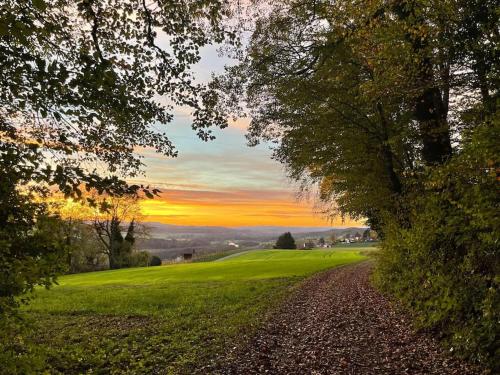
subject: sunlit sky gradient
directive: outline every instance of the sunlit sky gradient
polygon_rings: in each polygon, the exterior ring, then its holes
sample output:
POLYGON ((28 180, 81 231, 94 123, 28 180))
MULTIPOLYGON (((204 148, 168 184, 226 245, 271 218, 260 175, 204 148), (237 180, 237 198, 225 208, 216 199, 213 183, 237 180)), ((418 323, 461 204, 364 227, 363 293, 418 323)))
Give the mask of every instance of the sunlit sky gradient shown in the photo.
MULTIPOLYGON (((164 129, 179 151, 178 158, 166 158, 147 149, 140 150, 146 165, 145 178, 132 180, 159 188, 162 192, 159 198, 143 201, 143 211, 147 220, 169 224, 190 225, 243 226, 259 226, 263 225, 284 226, 330 226, 330 221, 318 214, 314 214, 313 203, 296 199, 296 188, 286 178, 282 166, 271 158, 271 152, 268 145, 249 148, 246 144, 245 134, 247 121, 239 120, 226 129, 216 131, 216 140, 208 142, 200 140, 191 128, 189 115, 178 109, 174 121, 164 129)), ((218 56, 216 47, 204 48, 202 52, 203 59, 195 68, 195 73, 198 79, 205 81, 209 79, 212 72, 221 72, 227 60, 218 56)), ((331 221, 332 225, 339 226, 361 224, 350 221, 344 222, 340 219, 331 221)))

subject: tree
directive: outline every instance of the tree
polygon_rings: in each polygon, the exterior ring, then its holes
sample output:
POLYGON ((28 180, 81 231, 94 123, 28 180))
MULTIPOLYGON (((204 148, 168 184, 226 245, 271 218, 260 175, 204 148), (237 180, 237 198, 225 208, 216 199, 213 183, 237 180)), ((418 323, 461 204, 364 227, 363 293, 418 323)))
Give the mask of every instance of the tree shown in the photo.
POLYGON ((318 242, 319 246, 322 247, 325 245, 325 241, 324 237, 320 237, 319 241, 318 242))
MULTIPOLYGON (((0 9, 0 60, 2 64, 0 87, 2 147, 12 149, 22 145, 29 145, 18 166, 29 167, 28 155, 40 161, 30 179, 56 186, 67 195, 79 196, 81 186, 119 194, 137 190, 139 186, 128 187, 119 177, 136 175, 141 167, 140 158, 133 152, 136 147, 150 147, 167 156, 174 156, 178 153, 163 131, 155 131, 151 125, 171 123, 173 105, 191 108, 193 117, 193 127, 203 140, 212 139, 211 126, 225 127, 227 123, 218 106, 218 94, 211 86, 196 83, 189 68, 200 60, 199 49, 208 44, 234 40, 234 34, 222 25, 221 19, 229 12, 228 3, 217 0, 195 1, 64 1, 60 0, 16 1, 8 0, 0 9), (98 169, 108 171, 100 174, 95 167, 96 162, 105 163, 98 169)), ((152 193, 145 186, 146 194, 152 193)))
POLYGON ((34 187, 29 185, 21 193, 16 185, 26 183, 15 168, 5 167, 5 162, 15 164, 22 149, 10 151, 0 155, 4 164, 0 164, 0 193, 3 198, 0 201, 0 361, 4 373, 30 373, 33 369, 32 362, 29 356, 29 352, 25 351, 25 343, 20 334, 23 330, 24 324, 18 309, 23 303, 27 303, 31 297, 30 293, 37 286, 49 287, 58 275, 66 270, 66 244, 54 235, 60 226, 60 218, 50 215, 46 204, 37 202, 33 199, 41 193, 34 187))
POLYGON ((237 111, 247 108, 252 120, 247 138, 252 146, 263 140, 274 144, 273 157, 284 164, 291 178, 300 182, 304 189, 319 190, 319 197, 330 214, 364 218, 382 241, 382 254, 378 266, 379 285, 414 310, 420 325, 438 330, 457 350, 498 369, 495 340, 499 333, 493 306, 498 306, 498 282, 498 242, 492 243, 490 233, 499 236, 498 221, 488 207, 498 207, 498 146, 489 141, 498 138, 500 71, 497 46, 500 42, 498 5, 496 1, 435 0, 409 0, 348 2, 284 0, 259 8, 254 29, 240 65, 229 70, 229 76, 219 78, 219 84, 227 89, 237 111), (238 97, 236 90, 245 94, 238 97))
POLYGON ((279 236, 279 237, 274 247, 276 249, 296 249, 297 247, 294 239, 291 233, 290 232, 286 232, 279 236))
MULTIPOLYGON (((152 125, 162 126, 172 121, 174 106, 190 109, 192 116, 192 126, 203 141, 213 138, 210 126, 226 127, 227 122, 221 111, 218 94, 212 85, 196 83, 190 68, 200 60, 199 49, 209 44, 234 41, 234 33, 222 24, 222 18, 229 14, 229 2, 223 0, 127 1, 5 0, 0 8, 0 178, 4 186, 0 191, 0 205, 10 207, 2 214, 2 232, 7 220, 11 222, 9 233, 4 234, 0 251, 1 272, 16 280, 18 287, 9 283, 2 286, 2 292, 9 301, 37 284, 49 285, 61 266, 51 261, 51 256, 59 251, 52 244, 26 240, 36 231, 36 222, 47 213, 38 196, 42 187, 56 188, 67 197, 81 198, 83 190, 95 189, 99 192, 118 196, 143 190, 148 197, 153 197, 157 190, 146 186, 128 185, 123 178, 138 175, 142 166, 140 158, 135 152, 139 147, 149 147, 166 156, 174 156, 178 153, 163 130, 157 131, 152 125), (12 223, 12 217, 20 217, 19 225, 12 223), (21 239, 31 246, 18 246, 21 239), (26 272, 16 272, 18 267, 26 272)), ((1 309, 2 319, 7 310, 1 309)))
POLYGON ((87 272, 101 270, 107 268, 108 260, 102 250, 102 246, 91 224, 82 222, 75 225, 74 227, 72 244, 70 248, 70 267, 69 272, 74 273, 87 272))
POLYGON ((106 197, 102 202, 106 209, 96 211, 93 220, 93 227, 99 239, 104 253, 108 257, 110 269, 126 267, 131 265, 133 253, 133 246, 135 243, 135 230, 137 223, 141 216, 139 203, 137 197, 124 197, 120 198, 112 197, 106 197), (125 229, 123 224, 129 222, 125 229), (125 237, 121 234, 126 230, 125 237))

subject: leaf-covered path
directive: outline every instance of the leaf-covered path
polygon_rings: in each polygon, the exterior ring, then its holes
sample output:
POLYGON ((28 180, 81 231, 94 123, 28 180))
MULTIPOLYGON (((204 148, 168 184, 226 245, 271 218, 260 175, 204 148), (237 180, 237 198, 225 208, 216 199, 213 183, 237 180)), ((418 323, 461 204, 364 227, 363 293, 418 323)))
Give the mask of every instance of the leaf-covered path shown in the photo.
POLYGON ((216 372, 220 374, 435 374, 476 374, 481 373, 469 365, 451 357, 430 336, 412 331, 409 318, 392 308, 390 303, 369 284, 371 263, 365 262, 360 264, 338 268, 319 274, 308 280, 297 290, 244 348, 240 348, 229 354, 224 364, 216 372))

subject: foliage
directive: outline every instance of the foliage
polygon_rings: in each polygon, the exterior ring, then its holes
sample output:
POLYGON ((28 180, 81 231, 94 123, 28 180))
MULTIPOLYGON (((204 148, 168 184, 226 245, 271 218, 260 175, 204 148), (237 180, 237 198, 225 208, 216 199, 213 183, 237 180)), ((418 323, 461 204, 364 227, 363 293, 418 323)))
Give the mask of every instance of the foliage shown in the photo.
POLYGON ((278 238, 274 247, 276 249, 296 249, 297 247, 294 239, 291 233, 290 232, 286 232, 281 235, 278 238))
MULTIPOLYGON (((212 43, 233 40, 231 31, 224 28, 221 18, 228 13, 227 2, 215 0, 195 1, 65 1, 57 0, 9 1, 2 5, 0 12, 0 55, 3 62, 1 81, 1 112, 3 120, 1 131, 3 136, 7 125, 15 128, 3 141, 19 144, 30 143, 43 150, 50 150, 50 161, 55 162, 55 168, 47 161, 41 175, 47 181, 58 185, 61 191, 69 194, 80 187, 74 183, 79 180, 91 185, 100 181, 97 171, 86 173, 81 161, 104 161, 109 172, 136 173, 141 164, 132 150, 138 146, 151 147, 166 155, 175 155, 174 147, 163 132, 156 132, 149 126, 153 124, 166 124, 172 120, 171 112, 174 104, 189 107, 193 114, 193 126, 204 140, 211 138, 210 125, 225 127, 226 123, 217 108, 217 93, 206 85, 196 84, 189 68, 200 60, 199 48, 212 43)), ((112 189, 113 186, 100 185, 100 189, 112 189)))
POLYGON ((449 345, 460 354, 471 354, 477 360, 497 371, 500 367, 498 345, 500 334, 498 323, 500 316, 500 246, 498 238, 500 231, 500 222, 498 214, 500 207, 498 176, 498 168, 493 162, 500 152, 497 140, 500 135, 500 123, 497 119, 495 124, 484 124, 475 129, 471 139, 459 155, 446 165, 431 171, 424 190, 412 200, 411 228, 402 229, 394 225, 383 243, 377 276, 378 284, 385 290, 395 295, 417 313, 419 326, 437 328, 445 335, 449 345))
POLYGON ((412 188, 413 176, 421 172, 423 167, 439 164, 451 157, 451 133, 459 133, 470 126, 462 115, 479 102, 484 102, 488 111, 493 110, 500 76, 495 57, 497 15, 494 1, 472 2, 459 0, 425 1, 304 2, 296 0, 287 0, 259 10, 255 27, 242 63, 220 79, 220 84, 237 99, 235 106, 237 111, 241 101, 240 91, 244 91, 243 104, 249 109, 252 119, 248 136, 251 145, 266 139, 275 143, 274 157, 287 167, 290 177, 301 182, 306 189, 316 184, 327 213, 368 219, 371 227, 383 235, 382 217, 388 212, 405 224, 405 193, 412 188))
POLYGON ((290 287, 312 273, 331 267, 363 260, 355 248, 350 251, 294 251, 264 250, 248 252, 237 257, 218 262, 189 263, 159 267, 133 268, 64 276, 60 278, 60 284, 48 293, 42 290, 37 291, 38 296, 28 308, 29 313, 36 316, 39 326, 35 332, 40 350, 47 355, 46 365, 49 372, 79 373, 90 372, 151 374, 149 373, 194 373, 193 368, 200 368, 226 350, 244 335, 250 335, 262 318, 262 314, 278 304, 290 287))
MULTIPOLYGON (((55 186, 67 196, 81 197, 81 187, 116 194, 137 191, 141 186, 128 186, 120 177, 137 175, 142 165, 134 150, 138 147, 150 147, 167 156, 176 156, 176 150, 164 132, 154 130, 151 125, 164 125, 171 122, 173 105, 191 108, 193 117, 193 127, 204 141, 212 138, 210 126, 226 127, 226 118, 219 112, 217 92, 210 86, 196 83, 189 68, 200 60, 199 49, 208 44, 234 40, 234 34, 223 26, 221 19, 230 12, 224 0, 186 1, 116 1, 8 0, 0 7, 0 59, 2 66, 0 81, 0 127, 1 145, 5 148, 23 147, 16 164, 22 170, 27 169, 24 179, 55 186)), ((142 187, 150 198, 157 191, 142 187)))
POLYGON ((153 255, 152 257, 151 255, 149 262, 149 266, 161 266, 162 264, 162 259, 157 256, 153 255))
MULTIPOLYGON (((25 323, 20 319, 17 309, 31 299, 29 293, 37 286, 49 287, 55 280, 57 275, 65 270, 67 249, 65 244, 55 235, 61 223, 59 218, 49 214, 46 204, 37 199, 44 191, 28 184, 32 171, 30 166, 23 168, 18 165, 19 160, 23 159, 30 154, 24 147, 10 147, 0 143, 0 311, 0 362, 5 371, 22 373, 37 368, 36 354, 24 341, 22 335, 25 323)), ((31 166, 35 166, 37 162, 35 158, 30 160, 31 166)))
MULTIPOLYGON (((71 240, 70 255, 70 272, 75 273, 88 272, 106 269, 108 266, 108 261, 103 253, 100 241, 97 237, 93 228, 87 223, 78 222, 73 224, 73 228, 71 240)), ((63 225, 69 225, 67 219, 63 221, 63 225)))
POLYGON ((128 255, 127 259, 127 263, 124 265, 127 267, 145 267, 149 265, 150 265, 150 254, 146 251, 133 251, 128 255))

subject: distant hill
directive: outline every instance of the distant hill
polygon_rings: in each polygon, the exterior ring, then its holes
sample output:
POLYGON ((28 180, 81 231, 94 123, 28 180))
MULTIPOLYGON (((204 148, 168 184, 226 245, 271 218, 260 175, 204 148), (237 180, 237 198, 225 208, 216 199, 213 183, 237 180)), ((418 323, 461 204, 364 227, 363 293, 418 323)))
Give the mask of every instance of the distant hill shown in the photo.
POLYGON ((259 240, 264 241, 271 240, 283 233, 289 231, 295 236, 300 238, 317 237, 328 237, 332 235, 341 236, 347 234, 353 234, 365 230, 367 227, 292 227, 270 226, 254 226, 232 227, 208 226, 185 226, 166 224, 152 222, 145 224, 148 229, 151 238, 167 239, 168 238, 200 238, 218 240, 259 240))

